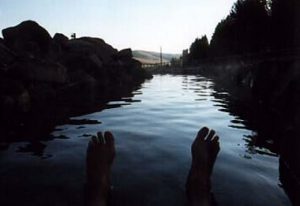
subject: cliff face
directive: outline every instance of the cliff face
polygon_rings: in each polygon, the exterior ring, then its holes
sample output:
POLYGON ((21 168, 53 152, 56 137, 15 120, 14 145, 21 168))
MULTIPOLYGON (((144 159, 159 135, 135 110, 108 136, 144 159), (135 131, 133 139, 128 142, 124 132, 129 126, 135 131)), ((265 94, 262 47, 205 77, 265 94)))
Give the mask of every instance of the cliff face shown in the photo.
POLYGON ((45 28, 32 21, 26 21, 14 27, 7 28, 2 31, 3 39, 0 39, 0 106, 1 114, 0 123, 3 131, 0 137, 0 141, 10 141, 14 139, 19 139, 18 134, 30 131, 35 130, 36 135, 32 134, 31 136, 37 136, 41 133, 37 130, 45 131, 45 127, 48 127, 49 123, 60 121, 70 115, 90 111, 92 106, 98 103, 107 101, 115 95, 119 95, 123 92, 127 93, 140 84, 146 79, 152 77, 141 68, 141 64, 132 58, 132 54, 131 49, 127 49, 118 51, 106 43, 102 39, 96 38, 86 37, 69 40, 65 35, 57 33, 52 38, 45 28))

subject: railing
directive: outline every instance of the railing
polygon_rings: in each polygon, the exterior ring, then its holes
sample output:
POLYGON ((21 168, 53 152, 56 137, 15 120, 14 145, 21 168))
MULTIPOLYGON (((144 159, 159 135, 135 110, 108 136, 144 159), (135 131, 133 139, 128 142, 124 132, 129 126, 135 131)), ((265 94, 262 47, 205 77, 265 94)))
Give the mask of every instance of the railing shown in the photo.
POLYGON ((153 64, 147 63, 142 63, 142 67, 145 68, 152 68, 163 67, 170 66, 170 63, 168 62, 165 62, 161 63, 151 63, 153 64))

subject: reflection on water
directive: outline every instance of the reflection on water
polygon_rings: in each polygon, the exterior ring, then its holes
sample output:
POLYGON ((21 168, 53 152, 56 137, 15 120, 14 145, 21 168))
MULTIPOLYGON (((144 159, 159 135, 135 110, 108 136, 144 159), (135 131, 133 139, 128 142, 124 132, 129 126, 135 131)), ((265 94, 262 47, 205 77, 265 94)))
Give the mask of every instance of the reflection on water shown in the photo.
MULTIPOLYGON (((145 83, 142 88, 134 92, 132 97, 126 97, 109 102, 103 111, 73 118, 99 121, 102 124, 68 124, 57 126, 51 135, 53 139, 36 143, 20 143, 12 144, 9 149, 0 153, 0 176, 1 180, 0 193, 0 205, 15 205, 20 201, 27 205, 82 205, 82 199, 84 179, 84 164, 86 147, 90 136, 101 130, 111 130, 116 136, 117 157, 113 169, 113 201, 115 205, 185 205, 185 181, 191 161, 190 152, 190 146, 198 129, 206 125, 215 129, 221 138, 221 151, 217 160, 213 176, 213 186, 215 197, 219 205, 260 205, 264 206, 283 205, 290 205, 285 193, 279 186, 279 161, 277 155, 265 147, 257 147, 256 140, 258 135, 247 126, 247 121, 235 116, 228 107, 230 95, 221 89, 216 89, 214 83, 210 80, 200 76, 156 76, 150 81, 145 83), (33 156, 22 152, 35 151, 33 156), (18 199, 12 197, 18 194, 18 199)), ((270 139, 267 143, 272 144, 270 139)))

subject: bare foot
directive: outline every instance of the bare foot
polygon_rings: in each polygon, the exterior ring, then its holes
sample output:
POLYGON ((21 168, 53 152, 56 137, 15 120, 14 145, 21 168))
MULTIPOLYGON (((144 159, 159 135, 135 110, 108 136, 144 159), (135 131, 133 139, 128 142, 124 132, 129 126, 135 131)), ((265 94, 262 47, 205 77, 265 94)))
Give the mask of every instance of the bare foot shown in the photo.
POLYGON ((210 178, 212 173, 214 164, 217 156, 220 149, 219 144, 219 137, 215 135, 215 131, 204 127, 198 133, 193 143, 191 148, 192 156, 192 165, 188 177, 186 185, 186 190, 189 202, 193 205, 212 205, 211 195, 210 194, 211 186, 211 182, 210 178))
POLYGON ((88 206, 95 205, 107 205, 108 198, 111 184, 110 179, 111 168, 115 155, 115 151, 114 138, 111 132, 105 132, 104 137, 101 132, 98 132, 97 135, 92 137, 89 143, 87 151, 86 163, 87 187, 86 202, 88 206))

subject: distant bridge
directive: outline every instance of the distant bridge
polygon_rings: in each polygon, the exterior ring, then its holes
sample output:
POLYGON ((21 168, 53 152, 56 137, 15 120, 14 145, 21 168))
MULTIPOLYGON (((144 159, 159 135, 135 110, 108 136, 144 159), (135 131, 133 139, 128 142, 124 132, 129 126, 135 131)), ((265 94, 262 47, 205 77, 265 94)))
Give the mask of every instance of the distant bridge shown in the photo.
POLYGON ((165 62, 161 63, 142 63, 142 67, 145 68, 150 68, 163 67, 170 66, 170 62, 165 62))

